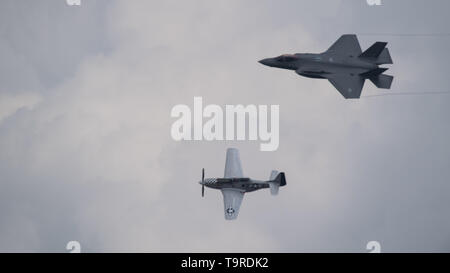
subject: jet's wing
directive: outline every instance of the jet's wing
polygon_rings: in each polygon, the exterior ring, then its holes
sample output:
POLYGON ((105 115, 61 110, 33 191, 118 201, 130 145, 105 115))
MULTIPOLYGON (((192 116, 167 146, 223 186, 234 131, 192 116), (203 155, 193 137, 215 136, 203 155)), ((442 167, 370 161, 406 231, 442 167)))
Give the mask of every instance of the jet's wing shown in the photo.
POLYGON ((224 198, 224 207, 225 219, 228 220, 233 220, 237 218, 239 211, 240 206, 242 202, 244 196, 244 192, 237 189, 235 189, 231 188, 227 189, 226 188, 221 190, 224 198))
POLYGON ((352 55, 355 57, 359 56, 362 52, 359 42, 356 35, 352 34, 351 34, 342 35, 328 50, 338 54, 352 55))
POLYGON ((326 76, 331 84, 347 99, 351 99, 360 98, 361 92, 364 85, 365 79, 359 75, 343 74, 331 74, 326 76))
POLYGON ((228 150, 227 148, 226 161, 225 170, 224 174, 224 178, 240 178, 244 177, 243 174, 241 163, 238 150, 233 148, 229 148, 228 150))

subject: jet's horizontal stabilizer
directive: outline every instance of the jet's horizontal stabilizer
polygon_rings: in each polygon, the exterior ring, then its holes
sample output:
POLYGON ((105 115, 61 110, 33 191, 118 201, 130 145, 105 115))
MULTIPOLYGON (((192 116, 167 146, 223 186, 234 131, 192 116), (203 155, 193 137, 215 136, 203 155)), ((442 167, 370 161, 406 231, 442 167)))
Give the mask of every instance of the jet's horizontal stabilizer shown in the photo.
POLYGON ((378 58, 385 48, 387 44, 386 42, 376 42, 359 56, 361 58, 372 59, 376 59, 378 58))
POLYGON ((390 89, 394 77, 389 75, 380 75, 376 76, 369 78, 378 88, 386 89, 390 89))
POLYGON ((388 68, 378 68, 371 70, 367 72, 360 74, 360 76, 363 76, 365 78, 369 78, 380 75, 381 74, 388 70, 388 68))

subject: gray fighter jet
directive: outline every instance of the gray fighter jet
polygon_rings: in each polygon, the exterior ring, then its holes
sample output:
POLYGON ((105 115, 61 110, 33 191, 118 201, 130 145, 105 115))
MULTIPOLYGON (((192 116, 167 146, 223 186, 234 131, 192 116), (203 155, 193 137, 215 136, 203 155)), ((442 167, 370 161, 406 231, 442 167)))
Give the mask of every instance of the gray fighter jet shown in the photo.
POLYGON ((394 77, 382 74, 389 68, 382 68, 378 65, 393 63, 385 42, 377 42, 365 51, 362 51, 356 35, 347 34, 342 36, 325 52, 318 54, 287 54, 277 57, 264 59, 258 62, 267 66, 293 70, 299 75, 311 78, 328 79, 335 88, 347 99, 354 99, 359 98, 366 79, 370 80, 379 88, 390 89, 394 77))
POLYGON ((259 181, 244 177, 242 169, 238 150, 231 148, 227 150, 224 178, 205 178, 205 173, 203 168, 202 171, 202 180, 199 182, 202 186, 202 198, 204 195, 204 186, 215 189, 220 189, 223 195, 224 201, 224 211, 226 220, 232 220, 237 218, 242 201, 245 193, 267 188, 270 188, 271 195, 278 195, 279 187, 286 185, 285 173, 272 170, 269 181, 259 181))

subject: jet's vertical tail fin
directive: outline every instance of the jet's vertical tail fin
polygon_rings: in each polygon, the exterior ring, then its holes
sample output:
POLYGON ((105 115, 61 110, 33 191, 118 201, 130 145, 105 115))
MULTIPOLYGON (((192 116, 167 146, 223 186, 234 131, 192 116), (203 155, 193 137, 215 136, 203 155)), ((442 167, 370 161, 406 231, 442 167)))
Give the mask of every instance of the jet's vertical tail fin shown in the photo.
POLYGON ((271 195, 277 195, 279 191, 279 187, 281 186, 285 186, 286 184, 285 174, 283 172, 279 173, 278 171, 272 171, 270 178, 269 184, 271 195))
POLYGON ((381 75, 374 76, 369 78, 378 88, 386 89, 390 89, 394 77, 393 76, 381 74, 381 75))
POLYGON ((388 48, 384 48, 383 50, 376 60, 375 64, 379 65, 384 64, 393 64, 393 62, 389 52, 388 48))
POLYGON ((382 53, 385 54, 387 53, 383 53, 386 47, 387 43, 385 42, 376 42, 359 56, 361 58, 368 59, 372 60, 377 61, 378 57, 380 57, 382 53))

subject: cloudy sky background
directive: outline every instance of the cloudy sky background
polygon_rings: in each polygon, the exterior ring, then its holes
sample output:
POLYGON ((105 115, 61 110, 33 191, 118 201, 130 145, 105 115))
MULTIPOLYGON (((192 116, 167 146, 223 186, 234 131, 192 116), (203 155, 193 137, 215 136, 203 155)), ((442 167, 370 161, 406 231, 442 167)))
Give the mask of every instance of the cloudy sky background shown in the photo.
POLYGON ((80 7, 67 6, 64 0, 21 1, 2 0, 0 4, 0 209, 0 251, 64 252, 67 241, 79 240, 83 251, 117 251, 178 252, 192 251, 269 252, 364 252, 367 241, 378 240, 385 252, 450 251, 450 146, 448 142, 450 135, 450 94, 368 97, 352 101, 345 100, 328 82, 301 78, 293 72, 271 69, 256 62, 260 59, 286 53, 324 51, 344 33, 368 34, 359 37, 363 50, 378 40, 387 41, 395 63, 388 72, 396 77, 391 91, 378 90, 370 82, 366 83, 363 96, 387 93, 450 91, 447 66, 449 62, 448 1, 384 0, 383 6, 369 7, 364 0, 276 1, 167 1, 83 0, 80 7), (280 104, 280 148, 275 152, 259 152, 259 142, 174 142, 170 135, 172 107, 177 104, 193 105, 193 96, 202 96, 205 104, 280 104), (258 179, 267 179, 272 169, 285 170, 288 184, 275 199, 267 190, 246 195, 237 221, 224 221, 222 194, 218 191, 206 190, 205 198, 201 198, 201 187, 197 184, 204 166, 207 176, 223 176, 226 147, 239 147, 245 175, 258 179), (434 34, 421 37, 407 34, 434 34))

